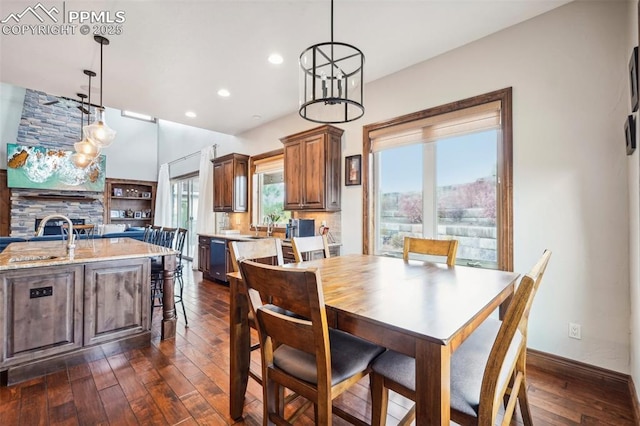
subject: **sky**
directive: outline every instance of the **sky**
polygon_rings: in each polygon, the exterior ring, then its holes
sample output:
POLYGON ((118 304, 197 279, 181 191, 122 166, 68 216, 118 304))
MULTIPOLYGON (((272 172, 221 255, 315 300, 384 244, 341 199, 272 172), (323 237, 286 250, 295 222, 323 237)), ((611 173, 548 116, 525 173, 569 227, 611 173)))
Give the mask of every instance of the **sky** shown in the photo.
MULTIPOLYGON (((491 175, 495 173, 497 158, 496 130, 450 138, 436 142, 437 162, 437 181, 440 186, 472 182, 479 178, 491 175)), ((423 158, 422 154, 423 144, 416 144, 400 148, 383 151, 381 155, 382 166, 381 171, 382 193, 395 192, 422 191, 422 174, 423 158)))

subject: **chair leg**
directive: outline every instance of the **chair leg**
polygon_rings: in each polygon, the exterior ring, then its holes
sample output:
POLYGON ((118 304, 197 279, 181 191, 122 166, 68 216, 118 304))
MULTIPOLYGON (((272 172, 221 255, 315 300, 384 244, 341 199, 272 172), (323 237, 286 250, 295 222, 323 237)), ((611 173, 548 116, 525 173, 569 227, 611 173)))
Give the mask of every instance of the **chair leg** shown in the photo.
POLYGON ((179 302, 182 306, 183 313, 185 321, 185 327, 188 327, 188 323, 186 309, 183 300, 183 294, 184 284, 182 274, 181 272, 177 275, 176 280, 178 282, 179 288, 179 296, 178 300, 179 302))
POLYGON ((533 426, 532 417, 528 400, 527 391, 527 385, 526 378, 523 378, 518 394, 518 398, 521 414, 523 418, 523 422, 525 426, 533 426))
POLYGON ((386 422, 388 402, 388 390, 384 385, 384 378, 378 374, 372 373, 369 375, 370 381, 370 388, 372 401, 371 426, 384 426, 386 422))

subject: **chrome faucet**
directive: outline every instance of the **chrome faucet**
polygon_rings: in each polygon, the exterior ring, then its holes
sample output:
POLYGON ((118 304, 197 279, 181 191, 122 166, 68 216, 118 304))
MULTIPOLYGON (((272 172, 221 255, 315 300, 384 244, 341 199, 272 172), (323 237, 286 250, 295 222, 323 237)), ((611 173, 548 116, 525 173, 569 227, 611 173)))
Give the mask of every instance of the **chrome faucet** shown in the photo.
POLYGON ((272 236, 273 228, 273 222, 271 218, 272 217, 266 216, 265 219, 267 227, 267 237, 268 237, 272 236))
POLYGON ((63 215, 55 214, 50 215, 42 219, 35 234, 37 236, 42 236, 44 233, 45 226, 48 221, 52 219, 61 219, 66 221, 68 225, 68 237, 67 252, 71 255, 75 247, 75 237, 73 229, 73 224, 71 220, 67 217, 63 215))

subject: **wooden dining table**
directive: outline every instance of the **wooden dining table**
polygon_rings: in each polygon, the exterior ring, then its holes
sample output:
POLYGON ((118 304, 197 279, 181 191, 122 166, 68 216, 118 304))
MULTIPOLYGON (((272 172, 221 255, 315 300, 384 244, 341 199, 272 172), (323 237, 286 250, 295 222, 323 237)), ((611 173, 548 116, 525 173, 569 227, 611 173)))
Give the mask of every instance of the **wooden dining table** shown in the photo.
MULTIPOLYGON (((416 425, 450 425, 450 369, 451 355, 480 324, 497 309, 502 314, 512 297, 519 273, 509 272, 410 260, 381 256, 355 254, 285 265, 289 268, 319 268, 329 326, 348 332, 385 347, 416 358, 416 425)), ((241 419, 248 378, 250 357, 250 335, 246 289, 238 273, 229 274, 231 298, 230 327, 230 414, 233 419, 241 419)))

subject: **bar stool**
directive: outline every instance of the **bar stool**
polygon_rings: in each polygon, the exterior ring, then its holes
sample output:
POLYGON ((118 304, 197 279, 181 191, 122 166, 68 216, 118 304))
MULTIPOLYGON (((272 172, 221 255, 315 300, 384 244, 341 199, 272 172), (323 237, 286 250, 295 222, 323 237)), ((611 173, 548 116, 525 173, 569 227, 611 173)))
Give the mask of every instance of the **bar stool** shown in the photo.
MULTIPOLYGON (((185 326, 188 326, 186 311, 183 301, 183 292, 184 286, 183 275, 182 254, 188 230, 183 228, 160 228, 159 230, 155 229, 150 231, 150 237, 156 241, 156 244, 164 247, 173 248, 178 252, 176 266, 174 270, 174 279, 178 284, 178 292, 175 296, 174 303, 181 303, 185 320, 185 326)), ((161 261, 155 262, 152 261, 151 268, 151 319, 152 321, 154 308, 163 306, 163 290, 164 278, 163 265, 161 261)))

